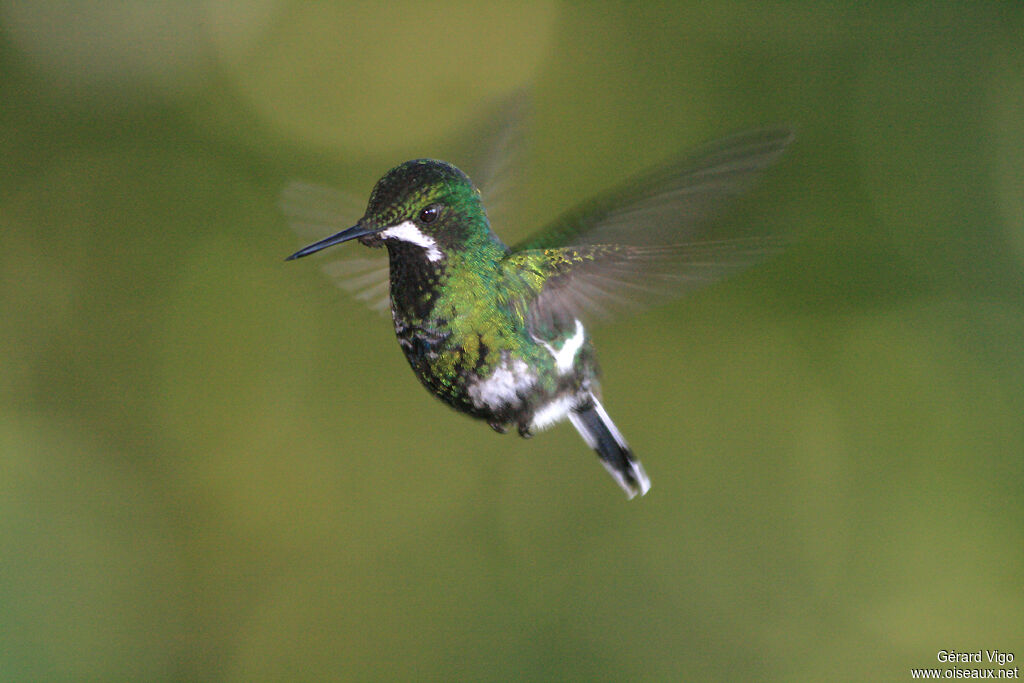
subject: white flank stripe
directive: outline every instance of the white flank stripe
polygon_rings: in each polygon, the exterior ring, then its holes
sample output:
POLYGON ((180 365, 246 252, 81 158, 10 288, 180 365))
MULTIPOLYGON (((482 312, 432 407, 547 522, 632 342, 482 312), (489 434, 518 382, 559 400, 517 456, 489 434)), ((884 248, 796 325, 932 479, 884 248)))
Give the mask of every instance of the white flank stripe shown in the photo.
POLYGON ((560 349, 556 350, 554 346, 545 341, 538 340, 541 344, 547 348, 554 358, 558 372, 562 375, 571 372, 576 356, 585 341, 585 331, 583 326, 579 319, 575 319, 575 331, 574 335, 565 341, 560 349))
POLYGON ((437 247, 436 241, 430 236, 425 234, 411 221, 406 221, 377 233, 382 239, 393 239, 417 245, 425 249, 427 258, 432 262, 442 259, 442 253, 437 247))

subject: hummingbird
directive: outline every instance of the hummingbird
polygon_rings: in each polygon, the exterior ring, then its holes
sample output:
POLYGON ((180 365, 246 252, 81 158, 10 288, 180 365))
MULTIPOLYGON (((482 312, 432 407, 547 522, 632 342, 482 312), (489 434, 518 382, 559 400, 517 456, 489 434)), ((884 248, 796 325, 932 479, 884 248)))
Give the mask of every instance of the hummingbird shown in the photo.
POLYGON ((523 438, 567 419, 630 499, 650 490, 650 478, 602 404, 597 360, 589 330, 593 321, 617 312, 633 310, 720 280, 781 250, 781 240, 772 236, 717 238, 708 229, 727 198, 740 194, 794 139, 788 128, 754 130, 714 143, 693 154, 676 157, 576 206, 527 238, 509 246, 492 230, 480 191, 465 173, 446 161, 418 158, 393 167, 373 187, 365 213, 353 226, 318 241, 286 257, 291 261, 351 240, 387 250, 390 310, 397 340, 414 373, 428 391, 456 410, 483 421, 500 434, 514 427, 523 438))

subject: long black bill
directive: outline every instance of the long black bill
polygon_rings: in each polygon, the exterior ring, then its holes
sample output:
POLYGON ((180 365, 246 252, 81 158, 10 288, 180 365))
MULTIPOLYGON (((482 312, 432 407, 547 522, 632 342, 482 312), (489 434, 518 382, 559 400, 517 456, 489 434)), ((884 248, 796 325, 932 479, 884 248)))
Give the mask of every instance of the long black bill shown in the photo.
POLYGON ((287 257, 286 260, 292 260, 303 257, 321 250, 328 247, 338 244, 375 232, 377 230, 365 228, 359 225, 357 225, 312 244, 302 249, 287 257))

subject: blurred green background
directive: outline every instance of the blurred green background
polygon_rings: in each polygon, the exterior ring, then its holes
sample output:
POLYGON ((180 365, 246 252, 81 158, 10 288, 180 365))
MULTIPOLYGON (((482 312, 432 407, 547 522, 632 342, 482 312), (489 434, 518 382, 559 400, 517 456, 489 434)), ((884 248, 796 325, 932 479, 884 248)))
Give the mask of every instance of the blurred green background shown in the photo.
POLYGON ((940 649, 1024 651, 1024 13, 1016 3, 596 3, 317 3, 221 0, 77 3, 0 1, 0 352, 0 680, 503 680, 908 680, 910 667, 934 667, 940 649), (572 430, 564 425, 524 443, 450 411, 423 391, 400 354, 389 323, 330 285, 313 263, 281 260, 301 244, 275 206, 282 186, 297 176, 366 196, 381 173, 407 157, 447 156, 488 102, 529 87, 533 109, 512 216, 520 236, 563 208, 678 150, 745 128, 788 122, 799 141, 737 210, 740 218, 799 238, 784 256, 711 290, 596 330, 607 406, 653 477, 652 493, 629 504, 572 430))

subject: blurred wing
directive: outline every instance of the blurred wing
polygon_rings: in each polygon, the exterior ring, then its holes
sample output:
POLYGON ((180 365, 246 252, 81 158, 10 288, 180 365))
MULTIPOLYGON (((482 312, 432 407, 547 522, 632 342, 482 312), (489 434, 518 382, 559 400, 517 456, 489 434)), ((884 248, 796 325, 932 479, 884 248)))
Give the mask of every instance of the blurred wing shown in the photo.
POLYGON ((717 282, 781 251, 785 244, 783 239, 771 236, 761 236, 648 247, 618 244, 586 245, 515 252, 506 258, 505 278, 515 278, 515 285, 507 286, 506 291, 527 291, 527 300, 508 303, 527 310, 532 324, 539 329, 562 328, 576 318, 592 319, 609 317, 615 314, 638 310, 717 282))
POLYGON ((791 130, 779 128, 748 132, 714 143, 695 153, 671 161, 640 174, 564 214, 547 227, 514 246, 512 251, 583 244, 619 243, 645 246, 688 242, 699 236, 700 228, 725 207, 726 200, 747 190, 762 170, 778 159, 793 139, 791 130))
POLYGON ((501 226, 508 223, 507 218, 516 195, 515 173, 518 169, 526 128, 526 121, 529 108, 529 95, 527 90, 518 90, 507 96, 499 99, 489 106, 474 124, 469 125, 469 149, 455 157, 459 160, 460 167, 473 181, 479 189, 491 224, 501 226))
MULTIPOLYGON (((282 192, 279 204, 291 227, 302 239, 305 245, 352 226, 364 212, 365 202, 338 190, 302 181, 291 181, 282 192)), ((390 309, 388 260, 380 255, 355 246, 332 251, 334 257, 323 261, 321 268, 334 283, 374 310, 386 314, 390 309)))
POLYGON ((648 171, 564 215, 544 230, 514 247, 507 272, 511 278, 516 267, 524 269, 527 288, 536 297, 530 313, 538 323, 580 315, 600 316, 640 308, 720 280, 781 251, 785 240, 774 236, 726 237, 710 235, 706 229, 708 222, 722 211, 728 199, 747 190, 762 170, 776 160, 792 140, 792 133, 784 128, 744 133, 707 147, 703 151, 648 171))

